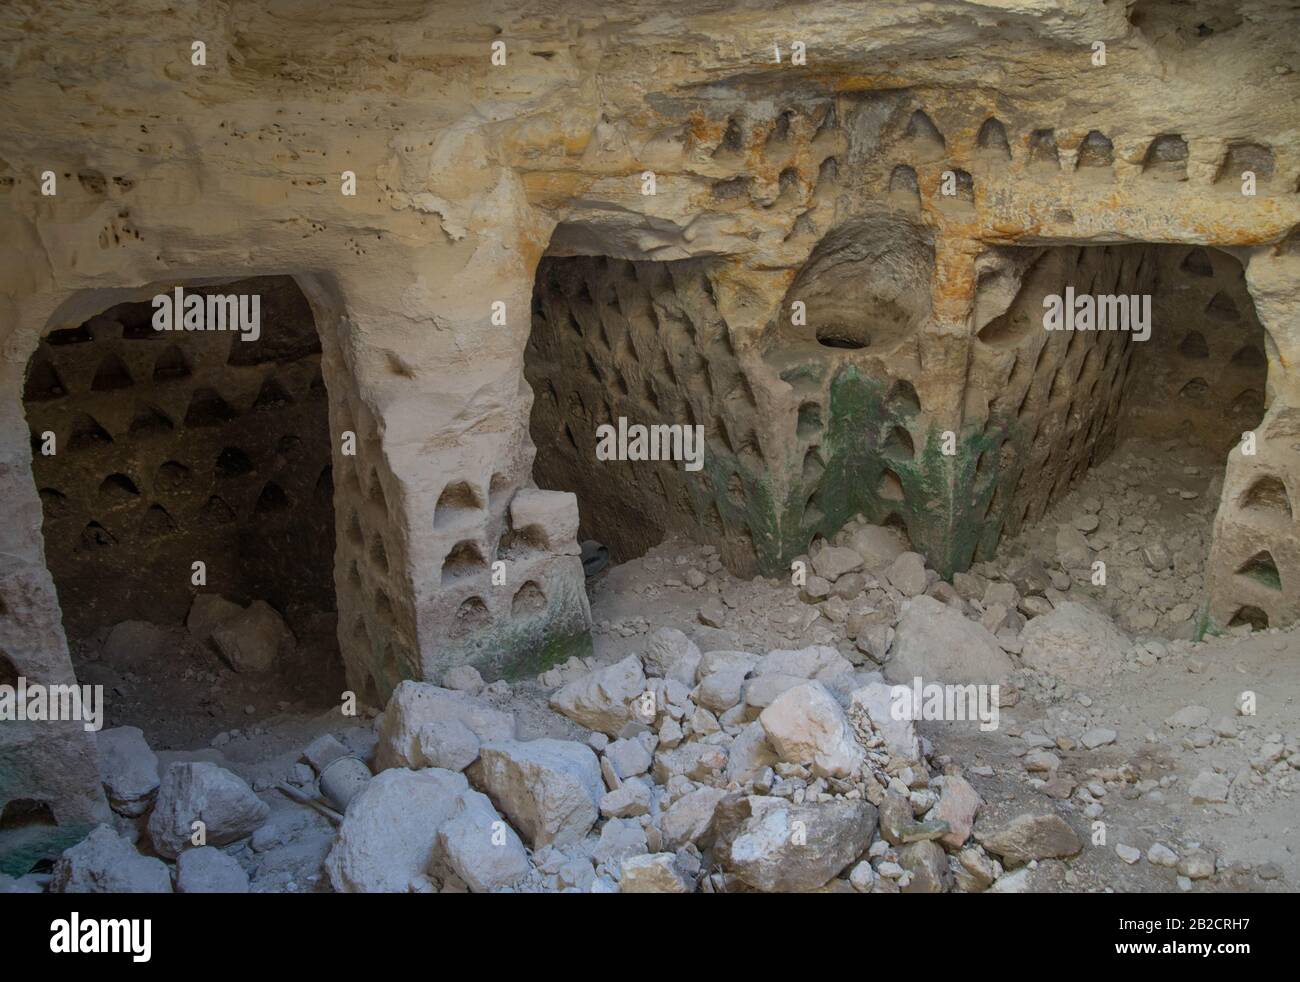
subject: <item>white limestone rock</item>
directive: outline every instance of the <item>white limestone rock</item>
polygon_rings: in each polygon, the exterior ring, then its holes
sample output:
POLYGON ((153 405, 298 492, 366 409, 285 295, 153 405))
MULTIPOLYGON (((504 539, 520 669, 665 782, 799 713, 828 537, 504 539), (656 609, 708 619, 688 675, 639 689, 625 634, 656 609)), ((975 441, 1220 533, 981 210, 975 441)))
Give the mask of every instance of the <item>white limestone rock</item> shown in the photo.
POLYGON ((464 775, 436 768, 417 770, 393 767, 375 776, 349 804, 336 840, 324 863, 334 891, 342 893, 402 893, 410 891, 414 880, 425 875, 437 855, 439 832, 443 823, 453 816, 460 794, 469 788, 464 775))
POLYGON ((262 673, 272 670, 279 660, 292 656, 295 646, 295 639, 280 614, 264 601, 259 599, 240 612, 224 619, 212 629, 211 639, 221 657, 238 673, 262 673))
POLYGON ((661 628, 650 637, 642 657, 645 673, 650 676, 676 680, 687 686, 693 685, 702 656, 698 646, 681 631, 671 628, 661 628))
MULTIPOLYGON (((497 709, 480 698, 427 683, 405 680, 397 685, 384 712, 375 754, 375 770, 380 771, 390 768, 417 768, 436 765, 421 746, 422 732, 425 726, 454 720, 472 732, 480 742, 499 739, 511 739, 516 735, 514 714, 497 709)), ((442 760, 441 752, 446 746, 441 740, 452 736, 445 728, 425 735, 426 747, 442 760)))
POLYGON ((830 777, 846 777, 862 766, 863 753, 846 714, 829 690, 820 681, 812 680, 783 693, 760 714, 759 718, 770 743, 783 761, 812 765, 817 773, 830 777))
POLYGON ((1108 617, 1078 602, 1064 600, 1051 612, 1030 620, 1019 636, 1022 643, 1021 659, 1026 666, 1078 685, 1094 684, 1121 664, 1130 646, 1129 641, 1108 617))
POLYGON ((468 775, 475 787, 487 793, 532 848, 580 841, 595 824, 605 789, 597 757, 588 746, 574 741, 541 739, 530 741, 498 740, 482 744, 479 758, 468 770, 468 775))
POLYGON ((1013 671, 1014 666, 993 635, 980 625, 967 619, 951 607, 929 596, 919 596, 904 604, 889 657, 884 668, 885 678, 897 683, 911 685, 914 678, 920 677, 924 683, 999 683, 1013 671))
POLYGON ((677 868, 674 853, 655 853, 628 857, 622 861, 620 869, 619 892, 624 893, 667 893, 682 894, 691 892, 691 888, 677 868))
POLYGON ((54 866, 50 887, 51 893, 172 893, 172 884, 167 867, 161 860, 141 855, 131 843, 106 825, 99 825, 80 843, 65 850, 54 866))
POLYGON ((439 828, 438 837, 441 858, 474 893, 487 893, 516 884, 529 874, 530 865, 526 851, 517 834, 500 816, 487 796, 473 790, 466 790, 457 796, 451 815, 439 828))
POLYGON ((620 662, 589 674, 566 685, 551 696, 550 704, 553 709, 585 727, 602 732, 612 737, 617 736, 626 724, 636 718, 632 703, 647 691, 647 681, 639 656, 630 655, 620 662))
POLYGON ((101 731, 96 738, 100 776, 111 807, 119 814, 129 817, 139 817, 148 809, 160 784, 158 759, 148 745, 141 730, 135 727, 123 726, 101 731))
POLYGON ((176 893, 200 893, 241 894, 249 892, 249 877, 237 860, 221 850, 211 846, 185 849, 177 859, 176 893))
POLYGON ((206 845, 221 846, 251 835, 269 816, 269 808, 239 776, 211 762, 173 762, 163 774, 155 806, 148 823, 149 835, 156 851, 162 856, 173 858, 192 845, 193 822, 204 823, 206 845))

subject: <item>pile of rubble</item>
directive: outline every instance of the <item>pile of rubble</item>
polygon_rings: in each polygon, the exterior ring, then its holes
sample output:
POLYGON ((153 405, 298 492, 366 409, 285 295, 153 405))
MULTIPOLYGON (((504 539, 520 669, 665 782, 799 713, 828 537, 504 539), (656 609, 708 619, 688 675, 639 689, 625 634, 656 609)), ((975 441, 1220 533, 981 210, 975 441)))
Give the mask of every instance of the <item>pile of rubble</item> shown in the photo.
MULTIPOLYGON (((529 682, 486 684, 472 667, 453 668, 439 684, 403 681, 374 719, 338 719, 281 773, 248 782, 217 761, 245 735, 222 733, 213 742, 215 760, 152 752, 138 729, 123 727, 100 734, 101 771, 116 820, 65 853, 48 884, 51 890, 435 892, 780 892, 1000 892, 1081 887, 1072 869, 1058 862, 1085 850, 1080 831, 1122 801, 1155 803, 1178 787, 1198 807, 1223 809, 1290 792, 1300 749, 1280 733, 1257 732, 1251 720, 1186 705, 1144 740, 1151 748, 1179 740, 1190 754, 1217 747, 1249 758, 1246 768, 1210 763, 1183 787, 1175 775, 1101 756, 1126 740, 1084 690, 1125 673, 1173 667, 1202 672, 1197 642, 1128 636, 1094 606, 1074 600, 1091 554, 1050 567, 1030 557, 1004 572, 989 563, 944 582, 894 529, 857 522, 795 564, 797 583, 730 579, 709 548, 678 556, 667 576, 658 557, 653 591, 686 591, 699 624, 653 630, 643 615, 600 627, 623 646, 613 662, 574 658, 529 682), (999 684, 999 708, 1027 707, 962 763, 935 750, 896 701, 895 685, 915 680, 999 684), (758 653, 705 640, 776 635, 814 642, 758 653), (321 776, 345 757, 361 775, 343 801, 321 776), (990 799, 995 773, 985 757, 1019 763, 990 799), (1005 793, 1018 774, 1030 795, 1005 793)), ((1201 841, 1165 837, 1138 849, 1128 828, 1108 849, 1113 861, 1168 869, 1183 890, 1228 869, 1201 841)), ((253 616, 211 602, 232 626, 253 616)), ((269 629, 256 632, 270 651, 283 636, 269 629)), ((1276 877, 1275 864, 1264 864, 1259 878, 1276 877)), ((32 888, 30 878, 0 888, 32 888)))
MULTIPOLYGON (((313 742, 292 776, 304 787, 341 756, 367 756, 375 774, 352 798, 323 860, 329 887, 344 892, 471 891, 721 892, 834 889, 879 892, 995 889, 1005 870, 1042 858, 1074 855, 1083 846, 1072 828, 1054 813, 1027 814, 971 838, 981 798, 952 761, 934 758, 909 721, 893 718, 889 687, 877 673, 860 671, 830 647, 755 653, 701 650, 681 632, 664 628, 652 636, 643 653, 591 672, 574 661, 562 671, 574 677, 550 696, 550 707, 588 731, 586 740, 520 739, 507 684, 484 685, 473 669, 454 669, 442 685, 402 682, 373 725, 373 751, 328 737, 313 742)), ((57 862, 49 888, 56 891, 243 891, 270 847, 303 837, 265 799, 232 771, 207 761, 160 763, 137 729, 121 728, 101 734, 101 767, 118 828, 101 827, 57 862)), ((318 822, 309 838, 318 851, 322 840, 318 822)))

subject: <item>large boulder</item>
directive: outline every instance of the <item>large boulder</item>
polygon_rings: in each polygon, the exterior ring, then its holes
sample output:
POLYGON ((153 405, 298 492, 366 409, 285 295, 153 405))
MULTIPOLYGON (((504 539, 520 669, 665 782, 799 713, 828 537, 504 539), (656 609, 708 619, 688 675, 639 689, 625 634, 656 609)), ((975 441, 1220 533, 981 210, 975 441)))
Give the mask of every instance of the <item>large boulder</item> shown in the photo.
POLYGON ((468 769, 468 776, 475 786, 486 793, 534 849, 553 843, 560 844, 580 841, 594 825, 605 789, 598 761, 591 748, 578 742, 548 739, 530 741, 500 740, 486 743, 481 747, 479 759, 468 769))
POLYGON ((211 639, 221 657, 237 672, 262 673, 271 670, 280 659, 291 656, 295 646, 295 639, 279 613, 263 600, 256 600, 246 609, 221 621, 211 632, 211 639))
POLYGON ((335 843, 325 861, 325 868, 335 892, 360 893, 401 893, 410 891, 414 879, 425 876, 438 853, 439 829, 454 815, 459 797, 469 786, 463 774, 435 768, 418 770, 395 768, 378 773, 349 804, 335 843))
POLYGON ((720 801, 714 815, 714 856, 722 867, 753 888, 765 892, 793 892, 814 890, 824 885, 869 848, 878 819, 875 807, 867 802, 842 799, 796 805, 783 798, 733 795, 720 801))
POLYGON ((812 680, 783 692, 758 716, 770 743, 782 760, 792 763, 813 765, 816 772, 825 776, 839 778, 846 777, 861 766, 864 752, 857 742, 851 723, 835 698, 821 681, 812 680))
POLYGON ((1021 659, 1026 666, 1075 684, 1093 684, 1113 670, 1123 659, 1130 646, 1128 639, 1108 617, 1078 602, 1064 601, 1049 613, 1031 619, 1019 636, 1022 643, 1021 659))
POLYGON ((123 726, 100 731, 96 738, 99 773, 109 802, 114 811, 128 817, 138 817, 148 809, 160 784, 158 759, 146 742, 141 730, 135 727, 123 726))
POLYGON ((221 846, 251 835, 269 816, 269 808, 239 776, 211 762, 175 762, 165 770, 148 826, 149 835, 156 851, 162 856, 174 858, 192 845, 196 822, 203 822, 204 845, 221 846))
POLYGON ((980 625, 965 618, 953 608, 931 597, 922 594, 904 604, 889 658, 883 672, 890 681, 910 685, 917 676, 925 683, 999 683, 1013 671, 1013 665, 992 634, 980 625))
POLYGON ((428 683, 405 680, 396 685, 385 711, 375 752, 375 769, 435 767, 458 764, 471 752, 470 743, 464 734, 446 724, 453 722, 461 724, 481 742, 515 738, 515 720, 513 714, 496 709, 486 702, 465 692, 447 689, 428 683))
POLYGON ((167 867, 161 860, 141 855, 131 843, 106 825, 100 825, 78 844, 67 849, 55 864, 49 890, 54 893, 172 893, 172 884, 167 867))
POLYGON ((633 654, 617 663, 595 671, 566 685, 551 696, 550 703, 552 708, 583 726, 616 737, 624 726, 635 718, 634 701, 647 691, 647 682, 640 658, 633 654))
POLYGON ((525 878, 530 870, 530 863, 524 847, 517 834, 501 817, 485 795, 471 789, 461 793, 457 798, 450 818, 438 830, 440 857, 473 892, 484 893, 510 886, 525 878))

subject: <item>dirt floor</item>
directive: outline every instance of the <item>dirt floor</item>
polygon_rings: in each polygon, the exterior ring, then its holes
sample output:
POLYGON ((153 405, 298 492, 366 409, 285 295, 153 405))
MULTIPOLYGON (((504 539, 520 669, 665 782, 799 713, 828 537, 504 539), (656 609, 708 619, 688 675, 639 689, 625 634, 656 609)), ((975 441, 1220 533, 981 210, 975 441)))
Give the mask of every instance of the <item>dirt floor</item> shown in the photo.
MULTIPOLYGON (((1036 525, 1003 545, 997 557, 973 571, 990 577, 1036 556, 1053 575, 1048 597, 1079 599, 1112 615, 1132 639, 1120 673, 1082 688, 1019 671, 1003 689, 999 726, 982 733, 975 722, 921 723, 918 731, 932 743, 936 762, 955 761, 985 800, 985 812, 1023 812, 1051 797, 1093 841, 1069 866, 1053 859, 1031 865, 1026 874, 1033 889, 1083 891, 1288 890, 1300 885, 1300 817, 1294 798, 1300 778, 1286 760, 1300 735, 1300 629, 1234 633, 1202 642, 1191 641, 1219 475, 1212 456, 1185 445, 1129 442, 1093 471, 1036 525), (1062 525, 1080 530, 1109 571, 1105 588, 1066 574, 1055 558, 1062 525), (1147 857, 1158 842, 1183 855, 1199 847, 1218 857, 1219 876, 1192 881, 1147 857), (1233 804, 1193 802, 1193 782, 1217 773, 1231 783, 1233 804), (1167 567, 1152 571, 1142 549, 1158 543, 1170 553, 1167 567), (1238 711, 1248 693, 1254 693, 1254 714, 1238 711), (1131 865, 1120 856, 1130 847, 1142 853, 1131 865)), ((270 679, 235 674, 179 625, 164 629, 171 657, 145 661, 110 652, 102 637, 73 645, 80 679, 109 686, 107 726, 138 725, 164 765, 173 760, 210 759, 240 774, 259 792, 299 773, 301 748, 323 733, 332 733, 364 756, 374 744, 371 707, 352 719, 339 716, 338 698, 344 687, 328 616, 299 614, 290 618, 299 643, 295 657, 270 679)), ((669 540, 635 560, 608 568, 590 581, 596 656, 512 686, 489 686, 484 695, 517 714, 520 738, 585 739, 585 731, 546 706, 549 693, 574 676, 643 651, 650 634, 662 627, 678 627, 704 649, 762 651, 830 644, 865 671, 877 667, 850 638, 835 605, 809 603, 787 580, 738 580, 725 571, 714 549, 669 540)), ((324 889, 316 863, 333 835, 327 823, 309 809, 275 795, 272 828, 246 857, 256 891, 324 889)))

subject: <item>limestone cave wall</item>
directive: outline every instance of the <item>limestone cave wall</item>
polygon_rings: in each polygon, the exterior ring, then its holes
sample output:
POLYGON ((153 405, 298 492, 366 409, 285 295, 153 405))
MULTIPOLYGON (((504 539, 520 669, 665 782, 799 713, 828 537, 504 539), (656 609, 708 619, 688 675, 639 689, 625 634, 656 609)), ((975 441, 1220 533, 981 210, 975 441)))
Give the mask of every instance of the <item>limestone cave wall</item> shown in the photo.
MULTIPOLYGON (((174 284, 291 275, 314 312, 328 409, 335 524, 334 589, 349 686, 376 703, 403 677, 435 678, 462 661, 498 674, 536 668, 584 647, 589 617, 576 545, 580 520, 610 524, 632 503, 647 522, 617 548, 631 552, 677 524, 720 543, 732 565, 774 571, 854 511, 902 523, 938 569, 957 570, 1060 490, 1111 438, 1124 405, 1164 425, 1140 378, 1205 393, 1203 413, 1185 399, 1171 424, 1229 430, 1223 411, 1250 388, 1257 446, 1229 452, 1205 601, 1207 627, 1300 615, 1297 542, 1300 268, 1300 144, 1295 9, 1283 0, 1237 4, 1055 0, 1036 4, 840 2, 777 7, 648 4, 356 3, 302 14, 301 5, 244 1, 185 6, 69 0, 32 15, 22 4, 0 10, 7 47, 0 104, 0 481, 9 520, 0 525, 0 671, 46 681, 73 679, 53 568, 70 559, 43 541, 40 487, 63 488, 35 477, 28 412, 125 396, 92 387, 98 367, 67 365, 66 396, 23 403, 24 386, 54 393, 31 357, 61 357, 44 339, 174 284), (1249 318, 1235 273, 1218 255, 1236 256, 1264 336, 1265 386, 1244 383, 1231 326, 1204 340, 1221 372, 1180 367, 1187 323, 1137 353, 1120 338, 1045 336, 1016 324, 1017 295, 1041 281, 1155 286, 1249 318), (562 491, 537 496, 549 468, 574 475, 554 405, 592 416, 693 412, 710 433, 704 473, 608 468, 610 493, 589 518, 562 491), (1214 275, 1184 291, 1167 266, 1204 248, 1214 275), (341 456, 342 432, 357 433, 357 455, 341 456), (569 318, 588 336, 558 344, 569 318)), ((77 727, 0 727, 0 804, 53 819, 31 835, 71 842, 104 814, 88 735, 77 727)), ((158 475, 88 448, 82 485, 125 473, 148 517, 158 475)), ((112 347, 136 386, 155 385, 143 355, 169 343, 93 335, 85 347, 112 347)), ((296 373, 316 355, 276 368, 304 412, 313 397, 296 373)), ((86 412, 116 443, 134 419, 134 405, 119 419, 86 412)), ((312 500, 323 467, 302 474, 288 501, 312 500)), ((216 462, 206 453, 182 462, 196 477, 216 462)), ((176 435, 189 408, 167 406, 176 435)))
POLYGON ((246 342, 235 333, 154 331, 149 302, 122 303, 80 325, 47 333, 28 366, 24 397, 33 443, 33 473, 43 505, 43 529, 49 564, 58 587, 65 628, 83 637, 126 619, 182 622, 195 592, 192 563, 203 562, 207 588, 243 603, 259 597, 282 610, 295 603, 333 610, 333 487, 325 388, 320 369, 320 344, 308 302, 290 278, 265 278, 197 288, 190 292, 259 295, 262 337, 246 342), (53 453, 42 451, 46 432, 54 434, 53 453))

